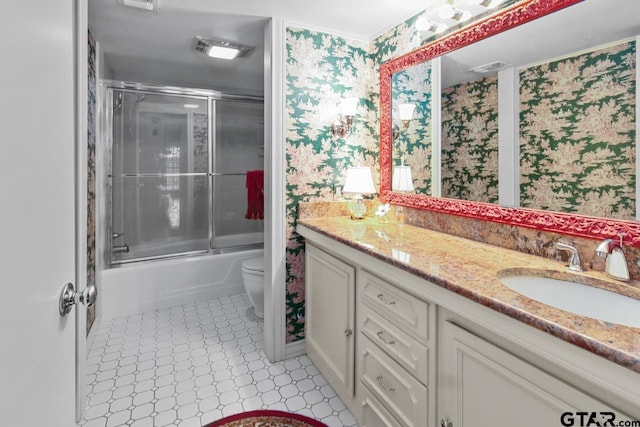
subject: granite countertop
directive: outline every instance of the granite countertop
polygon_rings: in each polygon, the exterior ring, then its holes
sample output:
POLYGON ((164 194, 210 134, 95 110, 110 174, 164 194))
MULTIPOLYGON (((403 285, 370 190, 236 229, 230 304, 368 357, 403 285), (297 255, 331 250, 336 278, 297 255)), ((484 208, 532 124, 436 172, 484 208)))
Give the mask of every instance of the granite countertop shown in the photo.
POLYGON ((640 328, 628 327, 570 313, 544 304, 511 290, 500 282, 499 277, 520 274, 546 276, 585 283, 640 299, 640 284, 636 282, 625 283, 609 279, 604 273, 592 270, 582 273, 567 272, 564 263, 413 226, 395 223, 382 224, 372 217, 357 222, 344 216, 298 219, 298 224, 320 233, 479 303, 610 360, 640 374, 640 328))

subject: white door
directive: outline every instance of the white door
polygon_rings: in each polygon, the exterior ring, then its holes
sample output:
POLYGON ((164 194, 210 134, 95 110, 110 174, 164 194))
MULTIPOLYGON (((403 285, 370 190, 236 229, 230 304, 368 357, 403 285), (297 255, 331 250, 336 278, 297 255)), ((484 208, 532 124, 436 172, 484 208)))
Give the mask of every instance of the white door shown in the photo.
POLYGON ((61 427, 74 426, 75 386, 75 312, 62 319, 58 312, 58 297, 63 284, 74 281, 74 68, 73 0, 68 0, 3 1, 0 17, 0 273, 1 292, 0 301, 0 424, 8 426, 27 426, 43 425, 61 427))

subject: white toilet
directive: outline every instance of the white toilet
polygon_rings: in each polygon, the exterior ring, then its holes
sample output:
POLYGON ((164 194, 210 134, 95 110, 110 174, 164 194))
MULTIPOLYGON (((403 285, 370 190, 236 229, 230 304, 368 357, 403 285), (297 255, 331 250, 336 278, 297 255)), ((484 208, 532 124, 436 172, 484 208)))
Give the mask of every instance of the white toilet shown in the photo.
POLYGON ((262 319, 264 316, 264 259, 263 255, 258 257, 250 258, 242 262, 242 277, 245 290, 248 295, 250 301, 253 306, 255 315, 262 319))

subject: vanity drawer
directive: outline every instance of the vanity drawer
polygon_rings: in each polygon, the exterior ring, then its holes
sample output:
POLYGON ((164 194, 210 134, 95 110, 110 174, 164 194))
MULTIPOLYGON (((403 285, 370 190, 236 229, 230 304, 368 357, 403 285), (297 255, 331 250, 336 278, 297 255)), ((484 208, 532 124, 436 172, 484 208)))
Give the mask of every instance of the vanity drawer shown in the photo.
POLYGON ((377 312, 416 339, 426 345, 429 339, 429 304, 403 291, 381 279, 363 270, 359 284, 358 294, 363 301, 368 304, 377 312))
POLYGON ((368 389, 364 388, 362 392, 363 395, 361 407, 360 427, 403 427, 380 402, 371 393, 368 389))
POLYGON ((395 360, 425 385, 428 383, 428 348, 414 339, 397 327, 377 314, 370 308, 364 304, 359 305, 359 316, 360 320, 359 331, 386 352, 395 360))
POLYGON ((416 379, 378 347, 365 337, 362 337, 363 347, 361 351, 362 371, 361 382, 368 388, 371 393, 387 406, 391 413, 397 417, 403 425, 414 427, 423 427, 427 424, 428 389, 416 379))

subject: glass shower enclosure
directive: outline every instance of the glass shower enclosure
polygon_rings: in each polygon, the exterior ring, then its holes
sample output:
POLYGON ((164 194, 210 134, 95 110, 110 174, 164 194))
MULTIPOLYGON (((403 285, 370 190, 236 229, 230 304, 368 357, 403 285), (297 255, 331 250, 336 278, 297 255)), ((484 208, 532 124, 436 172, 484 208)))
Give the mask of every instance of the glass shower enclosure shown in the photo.
POLYGON ((112 107, 109 122, 111 128, 110 200, 106 203, 110 207, 111 265, 181 255, 249 249, 263 245, 263 220, 245 218, 247 211, 247 172, 263 170, 264 164, 264 144, 263 99, 257 97, 233 96, 216 92, 137 87, 111 87, 106 91, 112 107))

